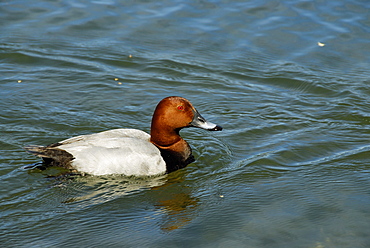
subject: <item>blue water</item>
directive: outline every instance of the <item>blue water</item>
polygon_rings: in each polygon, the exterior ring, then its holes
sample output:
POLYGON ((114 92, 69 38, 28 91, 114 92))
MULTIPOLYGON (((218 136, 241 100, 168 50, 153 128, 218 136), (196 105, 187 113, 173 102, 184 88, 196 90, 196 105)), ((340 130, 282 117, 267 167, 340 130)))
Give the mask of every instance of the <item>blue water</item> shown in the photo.
POLYGON ((364 1, 207 1, 73 1, 65 0, 32 2, 20 0, 0 2, 0 146, 0 215, 2 222, 0 229, 1 247, 306 247, 310 248, 343 247, 370 247, 370 131, 370 11, 370 2, 364 1), (223 126, 223 132, 208 132, 197 129, 187 129, 180 132, 192 147, 196 161, 185 168, 165 176, 150 178, 128 178, 120 175, 100 177, 87 175, 60 177, 62 170, 54 168, 44 171, 22 169, 40 160, 24 152, 23 147, 30 144, 45 145, 78 135, 118 128, 136 128, 149 132, 151 116, 156 105, 162 98, 173 95, 186 96, 206 119, 223 126))

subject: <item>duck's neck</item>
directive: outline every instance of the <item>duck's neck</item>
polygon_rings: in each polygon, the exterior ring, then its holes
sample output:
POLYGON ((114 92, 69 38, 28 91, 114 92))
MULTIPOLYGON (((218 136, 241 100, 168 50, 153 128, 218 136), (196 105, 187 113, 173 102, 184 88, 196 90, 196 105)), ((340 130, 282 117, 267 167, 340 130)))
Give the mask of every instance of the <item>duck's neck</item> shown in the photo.
POLYGON ((166 130, 165 128, 159 129, 155 129, 154 130, 152 126, 151 136, 150 140, 154 145, 158 147, 161 152, 161 154, 166 163, 168 173, 185 167, 185 166, 194 161, 194 157, 192 156, 192 152, 191 148, 187 142, 179 135, 178 131, 174 130, 166 130))
POLYGON ((154 144, 159 147, 169 147, 183 140, 179 134, 179 131, 164 127, 163 126, 158 128, 152 125, 151 130, 151 137, 150 141, 154 144))
POLYGON ((155 145, 162 150, 168 150, 177 153, 182 156, 185 160, 186 159, 191 155, 191 149, 188 143, 179 135, 179 131, 177 130, 173 130, 164 128, 158 129, 153 129, 152 127, 151 133, 151 137, 150 141, 155 145))
POLYGON ((152 143, 162 150, 166 150, 171 151, 177 153, 182 157, 186 159, 188 157, 191 155, 191 149, 189 145, 185 140, 180 137, 180 139, 176 142, 170 145, 164 146, 159 145, 153 142, 152 143))
POLYGON ((179 141, 169 146, 160 146, 154 143, 159 149, 161 153, 161 155, 165 162, 166 163, 167 173, 169 173, 185 167, 189 164, 195 161, 194 157, 193 157, 191 148, 187 142, 183 139, 182 140, 181 136, 179 141))

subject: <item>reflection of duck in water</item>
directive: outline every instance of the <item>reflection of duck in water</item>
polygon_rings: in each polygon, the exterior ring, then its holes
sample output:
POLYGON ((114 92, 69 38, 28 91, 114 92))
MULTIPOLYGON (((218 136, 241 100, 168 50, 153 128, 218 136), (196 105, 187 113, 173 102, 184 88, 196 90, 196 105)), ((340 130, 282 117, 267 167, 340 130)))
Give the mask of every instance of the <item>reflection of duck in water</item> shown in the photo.
POLYGON ((165 184, 156 186, 151 188, 150 194, 152 199, 154 199, 155 215, 160 217, 161 219, 158 223, 158 225, 162 230, 167 232, 175 230, 180 228, 188 224, 197 216, 197 211, 199 200, 198 198, 192 195, 192 189, 187 187, 183 187, 184 176, 182 172, 177 172, 166 176, 167 181, 165 184))
POLYGON ((172 231, 184 226, 193 219, 196 209, 198 205, 199 199, 196 198, 184 192, 180 192, 182 193, 177 193, 173 195, 170 199, 159 200, 159 204, 155 205, 161 210, 159 211, 164 213, 164 219, 165 219, 161 225, 161 229, 167 231, 172 231))
POLYGON ((136 129, 115 129, 94 134, 77 136, 48 146, 30 146, 24 147, 27 151, 43 158, 45 165, 58 166, 67 168, 94 175, 122 174, 125 175, 145 176, 158 175, 171 172, 184 167, 194 161, 191 149, 188 143, 179 135, 179 131, 183 128, 190 127, 197 127, 211 131, 218 131, 223 129, 220 126, 206 121, 198 112, 187 99, 179 97, 168 97, 160 101, 155 110, 153 115, 151 127, 151 135, 136 129))
POLYGON ((72 181, 70 176, 66 177, 53 177, 54 187, 58 189, 54 191, 54 197, 65 204, 73 204, 74 208, 81 209, 104 205, 109 206, 112 216, 118 215, 121 216, 123 212, 130 217, 121 221, 127 221, 129 226, 131 222, 153 225, 152 219, 155 219, 155 225, 163 231, 168 232, 181 228, 189 224, 197 215, 198 211, 199 199, 192 194, 192 188, 184 187, 184 172, 179 171, 168 175, 153 177, 128 177, 119 175, 97 176, 81 176, 77 175, 72 181))

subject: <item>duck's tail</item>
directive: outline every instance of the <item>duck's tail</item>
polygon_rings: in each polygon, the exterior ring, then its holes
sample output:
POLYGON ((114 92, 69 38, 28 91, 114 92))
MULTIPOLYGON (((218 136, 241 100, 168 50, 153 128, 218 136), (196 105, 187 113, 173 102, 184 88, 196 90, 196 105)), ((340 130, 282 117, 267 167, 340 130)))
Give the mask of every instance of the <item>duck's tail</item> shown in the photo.
POLYGON ((25 146, 24 149, 28 152, 32 154, 40 157, 44 157, 48 158, 50 157, 47 153, 47 147, 45 146, 29 145, 27 146, 25 146))
POLYGON ((45 165, 52 166, 58 166, 66 168, 70 168, 71 162, 74 158, 73 155, 62 149, 57 148, 60 144, 56 143, 48 146, 44 146, 30 145, 23 147, 26 151, 43 159, 45 165))

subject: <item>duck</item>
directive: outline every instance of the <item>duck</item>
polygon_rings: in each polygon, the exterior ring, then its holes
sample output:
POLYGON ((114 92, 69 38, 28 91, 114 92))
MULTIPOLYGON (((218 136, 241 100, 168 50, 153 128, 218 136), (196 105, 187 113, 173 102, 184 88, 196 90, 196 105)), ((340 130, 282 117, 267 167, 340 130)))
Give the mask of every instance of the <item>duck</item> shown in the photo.
POLYGON ((156 107, 153 114, 151 124, 150 134, 137 129, 125 128, 114 129, 91 134, 77 136, 55 143, 46 146, 30 145, 24 147, 26 151, 43 159, 42 167, 56 166, 65 168, 75 172, 99 176, 117 174, 128 176, 150 176, 161 175, 175 171, 183 168, 195 161, 190 145, 179 135, 180 129, 194 127, 210 131, 221 131, 223 127, 207 121, 187 99, 177 96, 170 96, 161 100, 156 107))

